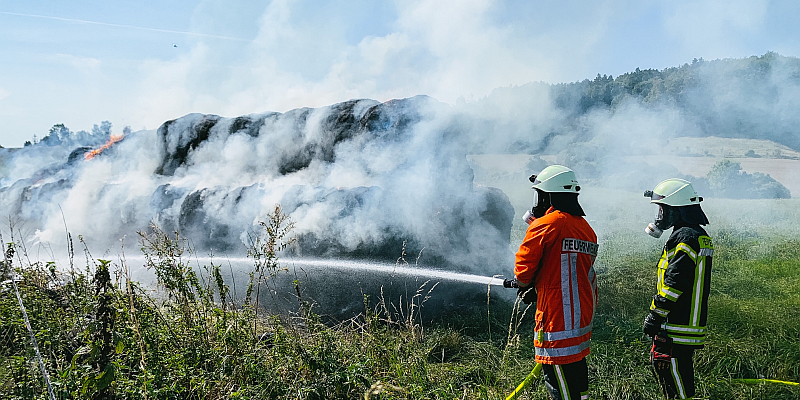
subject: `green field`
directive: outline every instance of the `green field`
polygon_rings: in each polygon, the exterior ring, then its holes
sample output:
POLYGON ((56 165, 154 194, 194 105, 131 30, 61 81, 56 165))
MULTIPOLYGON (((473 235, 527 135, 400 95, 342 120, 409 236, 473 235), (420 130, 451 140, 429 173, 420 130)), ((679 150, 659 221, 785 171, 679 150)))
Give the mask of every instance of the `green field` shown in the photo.
MULTIPOLYGON (((365 298, 363 315, 337 324, 325 324, 304 303, 292 315, 265 315, 232 299, 215 266, 192 271, 180 257, 181 242, 152 237, 144 249, 161 281, 159 295, 138 285, 126 286, 123 266, 110 262, 110 281, 104 284, 104 262, 87 256, 73 276, 55 275, 46 265, 26 263, 23 248, 17 248, 12 267, 26 278, 19 285, 43 356, 58 398, 185 399, 249 398, 504 399, 534 366, 531 336, 533 314, 504 301, 477 301, 432 324, 421 325, 414 316, 423 307, 427 288, 409 303, 395 304, 379 298, 365 298), (394 311, 405 308, 402 317, 394 311)), ((763 378, 800 382, 800 234, 795 224, 800 218, 799 201, 720 200, 703 203, 713 224, 708 229, 716 244, 707 347, 695 356, 699 399, 795 399, 800 397, 800 387, 775 384, 744 385, 731 379, 763 378)), ((602 248, 598 260, 600 300, 589 361, 592 399, 660 399, 659 390, 648 366, 648 344, 640 329, 655 286, 655 263, 665 239, 655 240, 641 232, 656 212, 640 194, 590 188, 581 197, 590 220, 598 232, 602 248)), ((14 293, 5 284, 0 297, 0 399, 33 399, 47 396, 14 293)), ((275 253, 256 252, 265 275, 277 273, 275 253)), ((524 209, 527 186, 518 191, 507 189, 518 208, 524 209)), ((547 399, 540 380, 522 398, 547 399)), ((511 247, 519 243, 524 227, 515 221, 511 247)))

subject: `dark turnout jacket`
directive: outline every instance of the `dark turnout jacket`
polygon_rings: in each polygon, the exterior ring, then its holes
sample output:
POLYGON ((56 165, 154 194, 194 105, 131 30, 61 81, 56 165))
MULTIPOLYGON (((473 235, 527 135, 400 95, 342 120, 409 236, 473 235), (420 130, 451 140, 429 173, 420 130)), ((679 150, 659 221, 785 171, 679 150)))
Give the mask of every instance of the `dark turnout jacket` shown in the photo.
POLYGON ((712 241, 703 228, 698 225, 676 226, 665 245, 663 253, 658 265, 658 274, 657 293, 653 299, 650 310, 666 318, 664 328, 674 344, 701 348, 705 343, 709 293, 711 278, 713 251, 712 241))

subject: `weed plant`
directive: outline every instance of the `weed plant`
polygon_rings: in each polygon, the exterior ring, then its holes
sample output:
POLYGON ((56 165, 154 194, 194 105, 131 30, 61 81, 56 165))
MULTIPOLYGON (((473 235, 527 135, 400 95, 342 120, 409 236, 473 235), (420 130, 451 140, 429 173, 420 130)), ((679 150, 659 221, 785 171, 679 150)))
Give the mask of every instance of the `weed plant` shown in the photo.
MULTIPOLYGON (((364 298, 364 313, 352 319, 325 325, 301 296, 297 281, 298 312, 272 316, 263 311, 257 292, 281 271, 278 252, 291 242, 291 222, 276 208, 249 250, 253 265, 246 297, 239 300, 228 287, 217 263, 193 269, 188 265, 193 251, 179 234, 168 234, 155 227, 141 234, 141 251, 158 281, 159 291, 156 295, 131 279, 125 256, 116 261, 93 259, 84 244, 87 265, 61 274, 52 264, 30 263, 19 241, 4 244, 10 258, 0 269, 6 279, 12 275, 20 277, 19 288, 57 397, 61 399, 337 399, 503 399, 534 368, 532 339, 533 311, 518 303, 493 301, 458 310, 424 328, 416 316, 429 296, 436 296, 435 282, 427 282, 405 303, 393 303, 384 298, 364 298)), ((748 234, 729 228, 712 231, 716 247, 710 307, 708 344, 696 354, 697 399, 800 399, 800 388, 776 384, 746 385, 731 381, 737 378, 767 378, 800 382, 800 242, 793 238, 748 234)), ((599 283, 600 296, 589 363, 592 399, 662 399, 649 365, 649 343, 640 330, 654 290, 658 245, 631 234, 611 233, 602 238, 599 283)), ((45 399, 47 392, 12 288, 4 284, 0 290, 0 399, 45 399)), ((547 399, 541 380, 520 398, 547 399)))

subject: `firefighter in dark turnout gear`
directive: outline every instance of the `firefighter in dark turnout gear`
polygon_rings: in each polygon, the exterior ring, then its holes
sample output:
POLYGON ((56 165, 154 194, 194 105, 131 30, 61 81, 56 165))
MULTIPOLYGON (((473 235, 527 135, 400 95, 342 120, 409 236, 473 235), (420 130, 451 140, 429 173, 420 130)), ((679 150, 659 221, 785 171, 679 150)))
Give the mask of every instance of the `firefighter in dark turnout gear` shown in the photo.
POLYGON ((673 231, 666 243, 658 265, 657 291, 652 300, 649 313, 644 322, 644 333, 652 338, 651 361, 652 367, 667 399, 688 399, 695 395, 693 364, 693 353, 704 346, 713 254, 712 240, 701 226, 709 223, 699 204, 702 200, 689 182, 681 179, 669 179, 662 182, 652 191, 645 192, 646 197, 659 206, 658 216, 644 231, 657 238, 667 229, 672 227, 673 231))

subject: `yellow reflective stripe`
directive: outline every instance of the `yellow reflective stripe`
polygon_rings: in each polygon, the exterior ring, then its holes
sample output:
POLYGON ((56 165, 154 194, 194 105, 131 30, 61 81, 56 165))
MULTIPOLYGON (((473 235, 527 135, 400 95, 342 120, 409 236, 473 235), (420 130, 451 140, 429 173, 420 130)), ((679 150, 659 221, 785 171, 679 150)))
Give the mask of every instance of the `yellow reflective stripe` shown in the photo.
POLYGON ((695 283, 693 293, 694 297, 691 304, 690 317, 691 325, 698 326, 700 319, 700 312, 702 308, 703 293, 705 276, 705 257, 701 257, 695 271, 695 283))
POLYGON ((675 247, 675 251, 682 251, 686 253, 692 260, 696 262, 697 260, 697 254, 688 244, 684 243, 680 243, 675 247))
POLYGON ((557 376, 557 380, 559 384, 559 390, 561 391, 561 395, 562 399, 569 399, 569 390, 567 384, 567 380, 563 372, 561 365, 556 364, 554 367, 557 376))
POLYGON ((692 345, 702 345, 706 342, 704 337, 698 338, 689 338, 677 336, 669 335, 673 342, 674 343, 692 345))
POLYGON ((650 310, 654 312, 663 317, 667 317, 669 313, 669 311, 658 307, 655 305, 654 299, 651 303, 651 305, 650 310))
POLYGON ((662 285, 658 293, 660 295, 665 298, 674 302, 678 299, 683 292, 665 285, 662 285))
POLYGON ((668 336, 676 343, 691 345, 703 345, 705 341, 706 331, 706 327, 690 327, 679 325, 678 326, 666 323, 664 328, 668 331, 668 336))
POLYGON ((668 255, 666 251, 664 251, 660 260, 659 261, 657 269, 657 291, 660 291, 663 286, 664 276, 665 271, 668 264, 668 255))
POLYGON ((667 323, 665 325, 666 330, 672 332, 683 332, 688 333, 703 334, 707 331, 706 327, 689 326, 685 325, 679 325, 667 323))
POLYGON ((671 363, 673 378, 676 384, 680 398, 686 398, 686 395, 683 382, 678 369, 677 361, 675 358, 671 358, 671 363))

